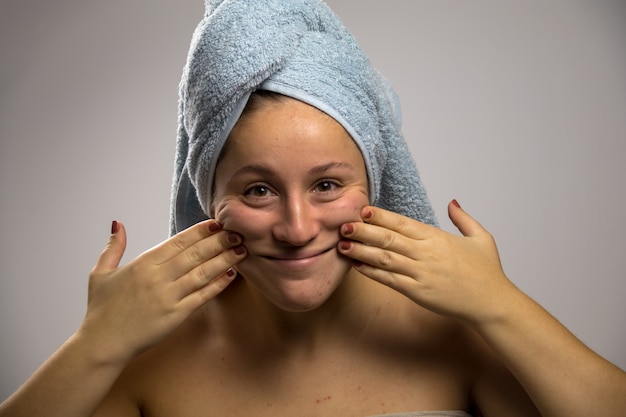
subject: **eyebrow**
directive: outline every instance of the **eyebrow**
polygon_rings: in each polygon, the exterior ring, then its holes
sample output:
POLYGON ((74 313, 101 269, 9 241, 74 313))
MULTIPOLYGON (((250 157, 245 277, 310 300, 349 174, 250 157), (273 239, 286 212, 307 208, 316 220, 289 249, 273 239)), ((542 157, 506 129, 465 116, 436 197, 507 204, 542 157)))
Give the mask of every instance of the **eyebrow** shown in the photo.
MULTIPOLYGON (((332 162, 313 167, 308 171, 309 175, 319 175, 329 171, 333 169, 354 169, 354 166, 352 164, 345 162, 332 162)), ((250 164, 252 165, 247 165, 240 168, 232 175, 235 176, 250 173, 266 176, 276 175, 274 171, 266 166, 257 164, 250 164)))
POLYGON ((332 169, 354 169, 353 165, 349 163, 345 162, 331 162, 329 163, 314 167, 308 171, 310 175, 317 175, 322 174, 332 169))

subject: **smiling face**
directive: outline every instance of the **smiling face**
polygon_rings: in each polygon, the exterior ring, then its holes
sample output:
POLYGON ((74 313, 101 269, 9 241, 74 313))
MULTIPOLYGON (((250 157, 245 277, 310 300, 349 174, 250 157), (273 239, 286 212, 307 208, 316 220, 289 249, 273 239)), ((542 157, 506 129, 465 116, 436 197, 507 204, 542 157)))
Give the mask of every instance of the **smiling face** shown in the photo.
POLYGON ((216 170, 212 210, 215 218, 227 229, 242 234, 248 253, 247 258, 237 266, 240 273, 253 288, 274 304, 287 311, 309 311, 323 304, 334 292, 351 268, 351 263, 337 252, 340 224, 351 221, 360 221, 360 209, 368 203, 368 183, 363 159, 359 150, 342 126, 333 119, 317 109, 294 99, 285 97, 278 100, 263 100, 263 104, 242 116, 231 133, 216 170))

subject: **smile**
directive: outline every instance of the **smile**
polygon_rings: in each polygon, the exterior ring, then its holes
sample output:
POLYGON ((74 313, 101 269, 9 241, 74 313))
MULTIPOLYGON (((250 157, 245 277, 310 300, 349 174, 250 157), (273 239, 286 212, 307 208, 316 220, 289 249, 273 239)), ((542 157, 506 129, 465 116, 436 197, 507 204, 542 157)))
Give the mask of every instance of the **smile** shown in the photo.
POLYGON ((261 256, 264 258, 285 268, 292 268, 294 269, 305 268, 315 264, 326 254, 335 248, 333 247, 320 252, 310 253, 300 253, 280 254, 273 256, 261 256))

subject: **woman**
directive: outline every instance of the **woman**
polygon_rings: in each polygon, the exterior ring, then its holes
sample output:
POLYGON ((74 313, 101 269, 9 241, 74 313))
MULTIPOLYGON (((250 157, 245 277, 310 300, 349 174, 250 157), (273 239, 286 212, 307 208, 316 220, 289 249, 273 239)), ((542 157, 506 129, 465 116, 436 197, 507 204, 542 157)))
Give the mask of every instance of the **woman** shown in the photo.
POLYGON ((79 330, 0 410, 0 415, 124 416, 195 415, 368 415, 435 410, 434 415, 461 416, 470 411, 487 415, 618 415, 625 406, 625 374, 588 350, 553 318, 512 285, 502 272, 493 238, 453 201, 448 215, 464 236, 454 236, 439 230, 401 137, 392 94, 363 58, 334 16, 321 4, 305 1, 209 2, 207 14, 196 33, 181 87, 181 120, 172 221, 174 237, 120 268, 126 237, 122 223, 113 223, 111 240, 91 273, 88 312, 79 330), (237 49, 244 39, 254 44, 250 50, 237 49))

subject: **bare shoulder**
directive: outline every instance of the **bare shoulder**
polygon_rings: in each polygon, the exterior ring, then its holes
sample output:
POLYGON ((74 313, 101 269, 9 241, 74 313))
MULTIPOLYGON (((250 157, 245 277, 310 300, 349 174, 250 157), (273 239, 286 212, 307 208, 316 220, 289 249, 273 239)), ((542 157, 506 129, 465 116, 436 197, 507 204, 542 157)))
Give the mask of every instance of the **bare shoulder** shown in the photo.
POLYGON ((441 386, 450 387, 456 384, 460 387, 459 396, 466 390, 468 407, 479 409, 484 416, 504 415, 515 416, 530 416, 539 415, 524 390, 498 357, 478 334, 465 323, 438 315, 416 305, 410 300, 390 296, 381 310, 380 318, 372 333, 373 343, 379 343, 394 351, 394 355, 410 353, 406 360, 407 365, 413 361, 419 371, 418 378, 437 381, 446 378, 441 386))
POLYGON ((425 350, 433 352, 431 358, 435 359, 444 360, 446 365, 440 366, 440 371, 450 365, 457 377, 465 380, 468 385, 469 393, 469 402, 474 410, 484 417, 505 415, 513 417, 539 416, 539 413, 523 388, 497 355, 482 338, 478 333, 465 323, 439 316, 433 313, 418 308, 406 316, 412 316, 411 321, 418 324, 418 328, 424 337, 419 337, 419 343, 425 343, 425 350))

